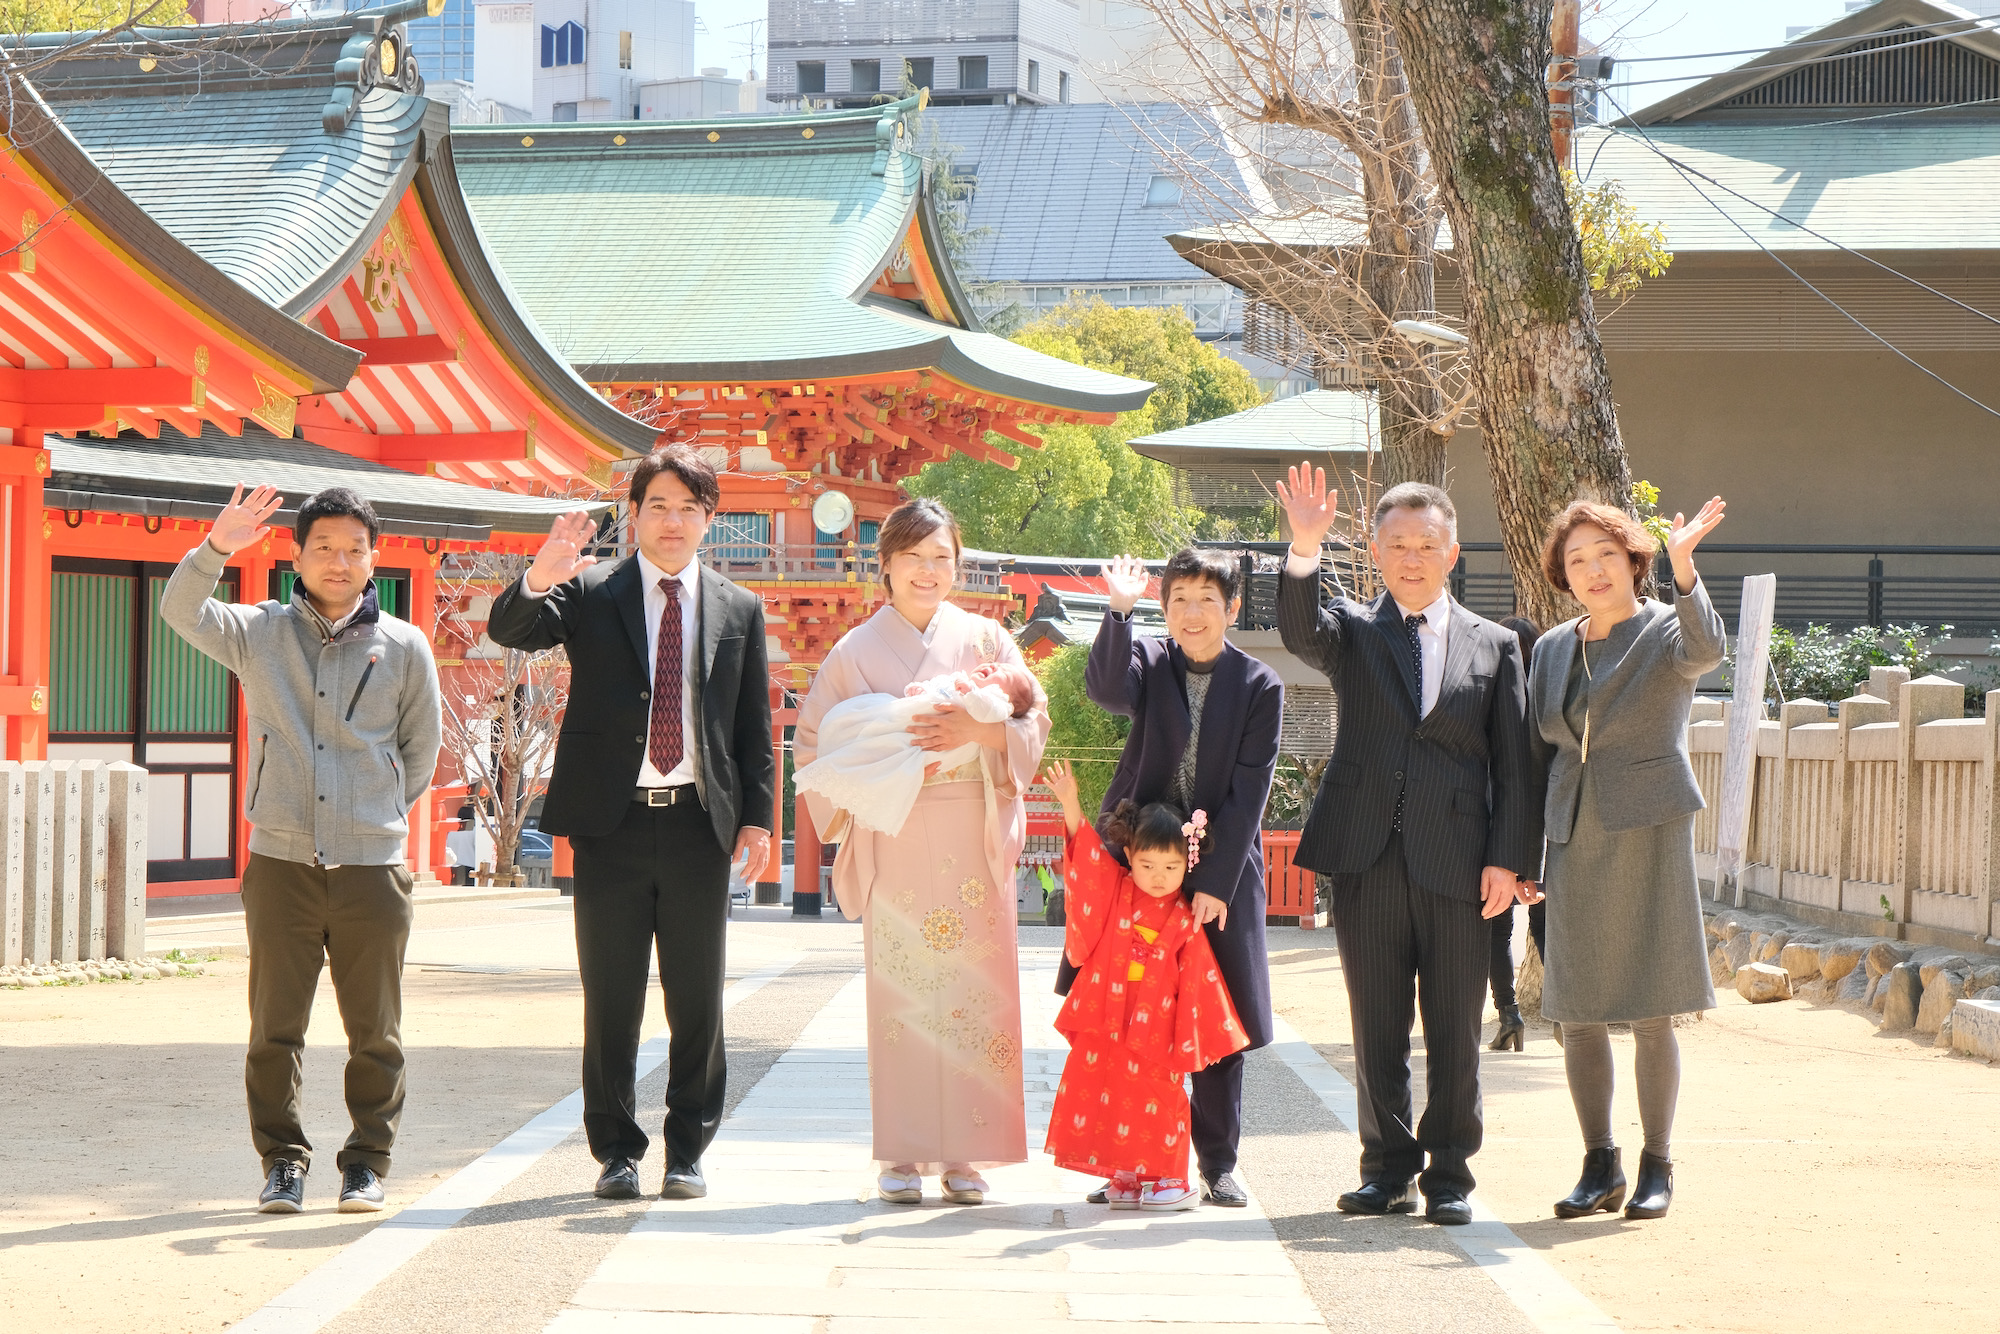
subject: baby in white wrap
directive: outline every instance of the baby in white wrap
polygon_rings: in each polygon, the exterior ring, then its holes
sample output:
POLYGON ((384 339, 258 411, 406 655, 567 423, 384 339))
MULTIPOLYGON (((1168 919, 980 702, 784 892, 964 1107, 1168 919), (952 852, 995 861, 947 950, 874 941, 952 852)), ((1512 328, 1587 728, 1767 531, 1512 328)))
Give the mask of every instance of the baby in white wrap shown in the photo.
POLYGON ((977 758, 979 746, 970 744, 942 752, 923 752, 908 729, 912 720, 945 704, 960 704, 975 721, 987 723, 1023 716, 1035 706, 1036 682, 1027 668, 1011 663, 988 663, 971 671, 946 674, 910 685, 902 697, 877 692, 850 697, 829 709, 819 726, 817 759, 795 771, 798 792, 816 792, 850 815, 855 826, 894 835, 900 833, 925 780, 927 766, 935 764, 945 774, 977 758))

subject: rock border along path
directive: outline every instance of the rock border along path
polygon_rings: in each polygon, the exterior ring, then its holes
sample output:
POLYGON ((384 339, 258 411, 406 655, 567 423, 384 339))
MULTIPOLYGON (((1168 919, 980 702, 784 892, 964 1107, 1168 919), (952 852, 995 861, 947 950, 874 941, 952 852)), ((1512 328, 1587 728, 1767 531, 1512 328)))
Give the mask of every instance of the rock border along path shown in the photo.
POLYGON ((713 1193, 708 1200, 656 1204, 618 1245, 549 1328, 549 1334, 842 1334, 846 1331, 937 1328, 961 1333, 1128 1329, 1138 1321, 1220 1330, 1324 1330, 1325 1322, 1260 1208, 1141 1214, 1082 1203, 1097 1181, 1057 1169, 1039 1152, 1067 1046, 1051 1026, 1056 950, 1023 948, 1024 1056, 1030 1163, 989 1172, 989 1204, 945 1206, 929 1180, 923 1206, 894 1206, 875 1199, 865 1042, 865 980, 858 975, 821 1011, 725 1123, 705 1159, 713 1193))

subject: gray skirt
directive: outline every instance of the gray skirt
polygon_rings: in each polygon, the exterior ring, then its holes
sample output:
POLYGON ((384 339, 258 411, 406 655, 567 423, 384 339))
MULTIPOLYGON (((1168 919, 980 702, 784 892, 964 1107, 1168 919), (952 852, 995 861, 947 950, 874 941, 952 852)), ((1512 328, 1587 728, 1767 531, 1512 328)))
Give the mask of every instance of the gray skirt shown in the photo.
POLYGON ((1580 784, 1579 803, 1569 843, 1548 843, 1545 869, 1547 958, 1542 1003, 1543 1015, 1558 1022, 1587 1023, 1622 1022, 1710 1009, 1716 1004, 1707 955, 1693 857, 1693 815, 1615 834, 1604 829, 1596 811, 1592 782, 1580 784))

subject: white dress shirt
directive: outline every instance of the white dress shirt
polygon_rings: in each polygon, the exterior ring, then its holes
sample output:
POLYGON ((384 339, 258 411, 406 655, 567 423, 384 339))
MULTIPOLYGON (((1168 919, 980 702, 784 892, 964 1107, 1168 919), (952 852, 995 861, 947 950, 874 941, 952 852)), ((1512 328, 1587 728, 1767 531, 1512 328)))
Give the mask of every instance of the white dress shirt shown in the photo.
MULTIPOLYGON (((700 648, 697 633, 700 562, 691 559, 678 575, 669 575, 641 553, 636 556, 644 598, 647 669, 650 675, 658 661, 660 621, 667 605, 667 595, 659 586, 662 579, 673 578, 681 584, 680 609, 682 628, 682 678, 680 684, 683 747, 681 759, 670 772, 663 775, 651 761, 650 733, 636 782, 639 787, 673 786, 696 782, 696 721, 694 711, 694 682, 695 658, 700 648)), ((526 596, 538 599, 548 594, 534 592, 523 575, 522 590, 526 596)))
MULTIPOLYGON (((1435 601, 1421 610, 1410 609, 1392 597, 1401 618, 1421 614, 1425 623, 1418 628, 1423 664, 1421 688, 1420 717, 1428 716, 1439 698, 1446 651, 1446 641, 1451 603, 1448 592, 1441 592, 1435 601)), ((1298 578, 1315 576, 1320 568, 1317 556, 1304 556, 1294 551, 1287 552, 1286 574, 1298 578)))

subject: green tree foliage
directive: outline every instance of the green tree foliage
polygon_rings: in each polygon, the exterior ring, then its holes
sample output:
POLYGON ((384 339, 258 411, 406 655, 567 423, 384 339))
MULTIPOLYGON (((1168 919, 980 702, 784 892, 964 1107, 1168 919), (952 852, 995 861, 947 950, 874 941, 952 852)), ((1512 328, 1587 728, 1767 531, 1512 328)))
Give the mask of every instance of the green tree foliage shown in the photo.
MULTIPOLYGON (((1786 700, 1812 699, 1835 706, 1866 684, 1873 667, 1905 667, 1913 679, 1946 671, 1948 665, 1935 654, 1938 646, 1953 636, 1954 626, 1940 625, 1935 633, 1923 625, 1862 626, 1839 635, 1828 626, 1813 624, 1799 634, 1779 626, 1771 631, 1766 705, 1773 711, 1786 700)), ((1995 668, 1988 666, 1965 671, 1972 679, 1965 684, 1967 710, 1976 715, 1982 711, 1985 691, 2000 687, 1995 668)), ((2000 639, 1988 647, 1989 656, 2000 656, 2000 639)), ((1733 683, 1734 654, 1724 662, 1733 683)))
POLYGON ((1052 726, 1044 757, 1074 761, 1081 806, 1093 818, 1101 805, 1130 727, 1130 719, 1103 711, 1087 698, 1084 677, 1090 645, 1072 642, 1032 666, 1047 695, 1052 726))
POLYGON ((188 23, 186 0, 0 0, 0 28, 10 34, 105 31, 130 26, 176 26, 188 23))
POLYGON ((1573 171, 1563 170, 1564 189, 1581 239, 1584 264, 1593 298, 1614 308, 1635 294, 1646 279, 1661 277, 1673 260, 1662 225, 1639 222, 1635 209, 1625 200, 1619 182, 1610 179, 1586 188, 1573 171))
POLYGON ((1201 513, 1175 501, 1171 469, 1130 450, 1129 439, 1239 412, 1263 400, 1248 372, 1196 337, 1191 321, 1179 310, 1116 308, 1096 299, 1068 304, 1021 328, 1013 341, 1067 361, 1152 382, 1158 386, 1145 406, 1102 426, 1059 424, 1042 429, 1043 448, 1037 452, 990 433, 986 441, 1020 459, 1017 470, 960 457, 928 465, 906 485, 911 494, 938 498, 959 518, 967 546, 1022 554, 1103 557, 1124 553, 1164 556, 1191 537, 1201 513))

